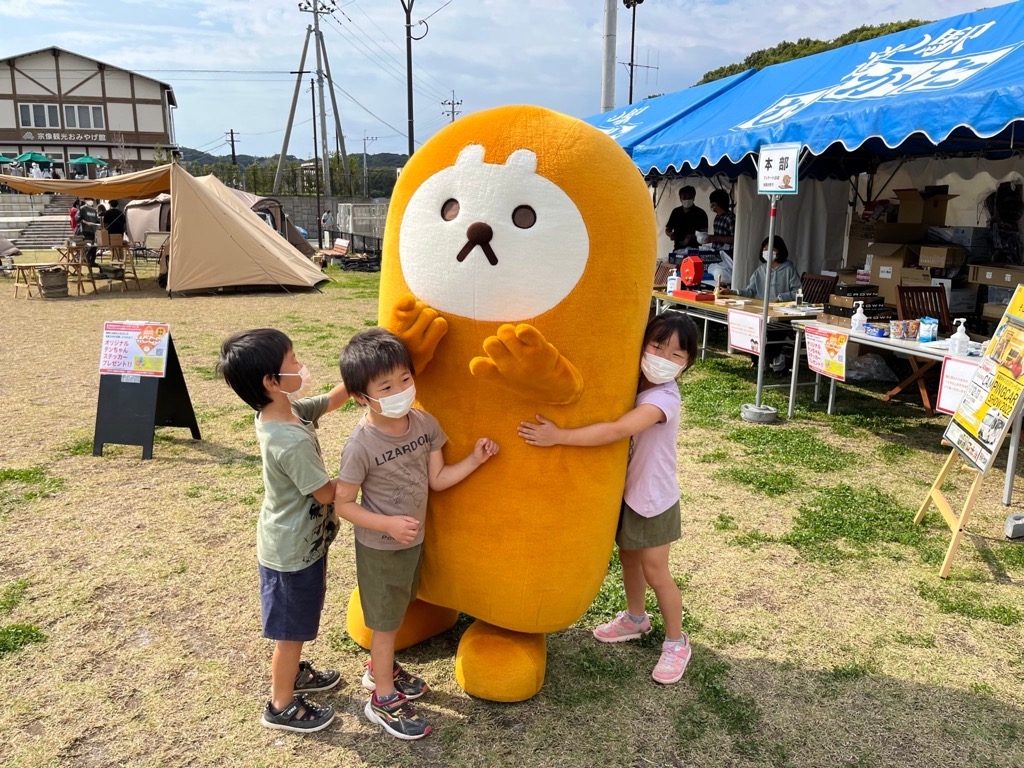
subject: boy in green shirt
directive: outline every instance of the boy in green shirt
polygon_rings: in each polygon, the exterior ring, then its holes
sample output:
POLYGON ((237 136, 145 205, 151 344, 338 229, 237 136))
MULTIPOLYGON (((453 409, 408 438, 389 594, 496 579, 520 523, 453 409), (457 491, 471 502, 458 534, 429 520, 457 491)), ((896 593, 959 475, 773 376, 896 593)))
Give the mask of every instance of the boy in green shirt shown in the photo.
POLYGON ((303 397, 309 386, 309 371, 299 361, 287 335, 271 328, 239 332, 223 342, 218 368, 235 393, 258 413, 254 421, 262 458, 265 493, 257 528, 257 556, 259 565, 263 636, 276 641, 272 664, 272 698, 266 705, 261 722, 266 727, 298 732, 318 731, 329 726, 335 715, 333 707, 316 705, 302 694, 334 688, 341 676, 334 670, 316 671, 308 661, 300 661, 303 643, 316 639, 326 590, 327 549, 338 529, 333 507, 336 485, 325 469, 315 430, 319 417, 340 407, 349 397, 343 384, 324 395, 303 397))

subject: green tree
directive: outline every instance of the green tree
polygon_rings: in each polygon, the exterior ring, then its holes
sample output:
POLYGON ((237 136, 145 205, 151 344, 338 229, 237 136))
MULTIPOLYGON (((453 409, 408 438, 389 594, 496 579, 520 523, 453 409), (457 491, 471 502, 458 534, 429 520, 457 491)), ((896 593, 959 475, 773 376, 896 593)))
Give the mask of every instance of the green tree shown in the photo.
POLYGON ((931 22, 912 19, 907 21, 876 25, 865 25, 854 29, 830 41, 825 41, 809 38, 802 38, 794 42, 784 41, 771 48, 757 50, 748 55, 742 62, 721 67, 704 74, 698 85, 724 78, 751 69, 761 69, 776 64, 790 61, 833 49, 917 27, 931 22))

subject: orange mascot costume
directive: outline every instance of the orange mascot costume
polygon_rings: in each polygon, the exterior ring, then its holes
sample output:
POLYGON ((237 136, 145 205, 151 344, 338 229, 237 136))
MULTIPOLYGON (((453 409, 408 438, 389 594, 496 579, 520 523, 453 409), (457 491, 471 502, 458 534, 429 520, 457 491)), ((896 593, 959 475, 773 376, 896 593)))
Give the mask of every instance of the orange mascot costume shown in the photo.
MULTIPOLYGON (((613 544, 627 464, 628 440, 604 447, 529 447, 515 433, 519 422, 540 413, 566 427, 616 419, 632 407, 637 385, 641 341, 649 306, 656 253, 654 209, 640 173, 620 147, 600 131, 576 119, 537 107, 513 105, 470 115, 439 132, 409 159, 395 188, 386 225, 380 295, 380 323, 397 333, 411 350, 420 405, 437 418, 449 438, 445 451, 450 461, 469 454, 477 437, 488 436, 500 443, 501 453, 454 488, 430 494, 418 598, 410 607, 395 643, 401 649, 452 627, 460 610, 477 619, 462 636, 456 659, 457 680, 468 694, 495 701, 521 701, 536 694, 544 682, 547 634, 570 626, 584 613, 602 584, 613 544)), ((355 641, 368 648, 372 632, 364 626, 357 593, 349 602, 348 629, 355 641)))

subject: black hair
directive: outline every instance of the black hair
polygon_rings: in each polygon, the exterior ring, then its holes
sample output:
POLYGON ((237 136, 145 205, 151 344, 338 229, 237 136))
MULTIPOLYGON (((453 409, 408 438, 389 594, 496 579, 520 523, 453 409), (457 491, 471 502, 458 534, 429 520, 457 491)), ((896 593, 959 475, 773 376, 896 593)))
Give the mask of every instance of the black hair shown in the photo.
POLYGON ((109 201, 109 204, 110 208, 118 208, 119 206, 119 201, 115 199, 109 201))
POLYGON ((684 370, 692 366, 696 360, 698 348, 698 331, 695 323, 690 316, 677 312, 667 312, 656 316, 647 324, 643 339, 643 349, 651 342, 664 343, 670 340, 673 335, 677 336, 680 348, 687 353, 687 363, 684 370))
MULTIPOLYGON (((777 235, 773 237, 774 248, 772 249, 776 254, 771 259, 780 264, 788 260, 789 254, 788 249, 784 241, 781 237, 777 235)), ((761 252, 766 251, 769 240, 766 236, 761 245, 761 252)))
POLYGON ((685 193, 692 197, 695 197, 696 191, 694 187, 690 185, 686 185, 681 188, 679 192, 679 196, 682 197, 685 193))
POLYGON ((385 328, 375 327, 360 332, 354 335, 342 351, 339 364, 341 375, 349 394, 365 394, 371 381, 389 373, 400 367, 405 367, 415 375, 411 357, 404 343, 393 333, 385 328))
POLYGON ((729 195, 725 190, 717 189, 710 193, 709 200, 711 204, 715 204, 726 210, 728 210, 731 204, 729 195))
POLYGON ((294 347, 288 336, 276 329, 264 328, 239 332, 231 336, 223 342, 217 369, 234 392, 254 410, 260 411, 272 401, 266 390, 264 379, 269 376, 276 382, 287 354, 294 347))

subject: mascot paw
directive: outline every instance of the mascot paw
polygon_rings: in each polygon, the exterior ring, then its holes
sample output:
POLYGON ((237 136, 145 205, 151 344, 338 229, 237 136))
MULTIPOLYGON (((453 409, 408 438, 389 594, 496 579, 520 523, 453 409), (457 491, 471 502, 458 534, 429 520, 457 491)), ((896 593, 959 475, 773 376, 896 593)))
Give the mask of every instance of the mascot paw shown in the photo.
POLYGON ((401 339, 410 352, 416 374, 420 374, 430 361, 440 341, 446 333, 448 328, 447 320, 439 316, 437 311, 408 294, 396 304, 391 317, 385 325, 401 339))
MULTIPOLYGON (((409 604, 405 617, 396 637, 395 649, 399 650, 413 646, 449 629, 457 622, 458 612, 454 610, 437 606, 418 599, 409 604)), ((365 626, 358 589, 352 591, 348 607, 346 620, 348 633, 356 643, 365 649, 369 649, 373 631, 365 626)))
POLYGON ((583 391, 582 377, 573 365, 535 328, 527 324, 503 324, 495 336, 488 337, 482 345, 487 356, 474 357, 470 364, 471 374, 501 385, 527 398, 550 404, 567 404, 576 400, 583 391))
POLYGON ((520 633, 502 629, 478 620, 462 636, 456 656, 456 674, 458 683, 468 694, 483 699, 502 702, 514 702, 526 700, 537 694, 543 685, 546 668, 546 635, 520 633))

